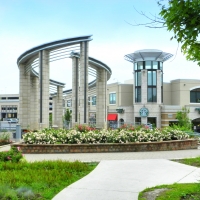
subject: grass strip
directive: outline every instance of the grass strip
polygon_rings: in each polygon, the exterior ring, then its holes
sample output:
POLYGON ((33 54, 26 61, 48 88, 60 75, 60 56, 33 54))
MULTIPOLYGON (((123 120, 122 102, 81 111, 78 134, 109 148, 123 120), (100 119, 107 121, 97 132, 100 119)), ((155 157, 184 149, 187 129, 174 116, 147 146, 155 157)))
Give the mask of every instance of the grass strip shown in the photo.
POLYGON ((0 199, 10 199, 14 200, 23 199, 39 199, 44 200, 51 199, 64 188, 83 177, 92 171, 97 165, 97 163, 82 163, 78 161, 73 162, 57 161, 44 161, 40 162, 36 162, 30 163, 26 162, 20 163, 0 162, 0 199))
MULTIPOLYGON (((155 187, 149 188, 147 188, 139 193, 139 195, 138 200, 148 200, 151 195, 151 191, 152 192, 156 195, 156 191, 160 191, 157 189, 166 189, 164 188, 168 189, 164 191, 157 194, 155 199, 158 200, 164 200, 168 199, 173 200, 199 200, 200 198, 200 183, 186 183, 182 184, 174 183, 176 184, 168 185, 160 185, 155 187)), ((179 159, 171 160, 173 161, 188 165, 198 167, 200 167, 200 157, 194 157, 196 158, 191 158, 179 159)))

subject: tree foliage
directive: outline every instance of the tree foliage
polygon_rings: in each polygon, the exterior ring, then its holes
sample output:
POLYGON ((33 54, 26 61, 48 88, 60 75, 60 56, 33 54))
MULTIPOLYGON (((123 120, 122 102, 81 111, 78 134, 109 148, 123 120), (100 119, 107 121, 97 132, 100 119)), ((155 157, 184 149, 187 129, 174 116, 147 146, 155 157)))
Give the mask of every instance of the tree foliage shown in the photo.
POLYGON ((69 121, 70 121, 71 117, 71 111, 68 109, 67 108, 64 114, 64 120, 69 121))
POLYGON ((176 119, 178 119, 178 125, 186 130, 191 130, 192 126, 191 120, 189 119, 188 115, 190 111, 190 110, 185 107, 182 107, 181 111, 177 111, 176 115, 176 119))
POLYGON ((196 61, 197 61, 199 66, 200 66, 200 55, 199 51, 200 47, 200 43, 198 40, 199 35, 200 31, 200 0, 168 0, 168 5, 166 6, 161 0, 157 3, 161 6, 160 16, 163 18, 164 22, 164 26, 167 26, 167 30, 172 31, 173 31, 174 34, 171 39, 176 39, 182 45, 181 48, 182 52, 186 55, 187 60, 196 61))

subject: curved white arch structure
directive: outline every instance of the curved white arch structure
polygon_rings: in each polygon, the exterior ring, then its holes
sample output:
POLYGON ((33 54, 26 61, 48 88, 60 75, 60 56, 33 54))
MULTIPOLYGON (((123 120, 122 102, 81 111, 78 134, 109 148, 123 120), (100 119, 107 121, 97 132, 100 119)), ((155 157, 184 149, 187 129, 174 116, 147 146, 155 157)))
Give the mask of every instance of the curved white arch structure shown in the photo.
POLYGON ((61 128, 63 126, 62 121, 62 110, 63 88, 65 84, 51 79, 49 77, 49 63, 58 60, 68 58, 72 58, 72 90, 63 91, 65 92, 63 93, 72 92, 72 106, 73 104, 72 121, 73 125, 78 124, 88 124, 88 107, 87 109, 88 101, 88 86, 96 86, 97 98, 97 104, 96 108, 97 114, 97 127, 103 127, 106 121, 106 83, 112 73, 110 68, 102 62, 88 56, 89 41, 91 41, 91 35, 83 36, 65 39, 43 44, 28 50, 19 56, 17 62, 20 72, 20 95, 19 116, 21 128, 40 129, 49 127, 49 99, 50 93, 53 97, 53 123, 61 128), (88 74, 95 76, 96 79, 92 82, 88 84, 88 74), (38 67, 39 69, 39 73, 34 70, 38 67))

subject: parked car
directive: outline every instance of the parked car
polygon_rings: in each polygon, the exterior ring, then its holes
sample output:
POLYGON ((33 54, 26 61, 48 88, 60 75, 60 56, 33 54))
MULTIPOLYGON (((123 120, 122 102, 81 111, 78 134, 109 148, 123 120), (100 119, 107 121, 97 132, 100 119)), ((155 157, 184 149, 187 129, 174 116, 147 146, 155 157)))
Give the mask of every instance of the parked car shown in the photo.
POLYGON ((18 123, 18 119, 7 119, 8 123, 18 123))
POLYGON ((153 127, 151 123, 148 123, 144 125, 150 129, 153 129, 153 127))

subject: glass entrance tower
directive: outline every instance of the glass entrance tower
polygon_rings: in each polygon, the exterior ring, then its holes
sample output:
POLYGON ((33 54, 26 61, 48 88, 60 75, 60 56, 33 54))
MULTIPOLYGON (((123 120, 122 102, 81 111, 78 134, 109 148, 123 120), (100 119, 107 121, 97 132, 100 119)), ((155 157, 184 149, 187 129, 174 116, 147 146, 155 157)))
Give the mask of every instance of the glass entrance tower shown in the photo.
POLYGON ((150 49, 145 49, 143 50, 138 50, 133 53, 125 55, 125 60, 129 61, 129 62, 133 63, 134 79, 134 103, 133 101, 134 109, 134 115, 135 123, 139 122, 143 124, 152 123, 156 125, 154 126, 160 127, 161 115, 160 110, 160 106, 163 101, 163 63, 174 55, 164 52, 160 50, 150 49))

